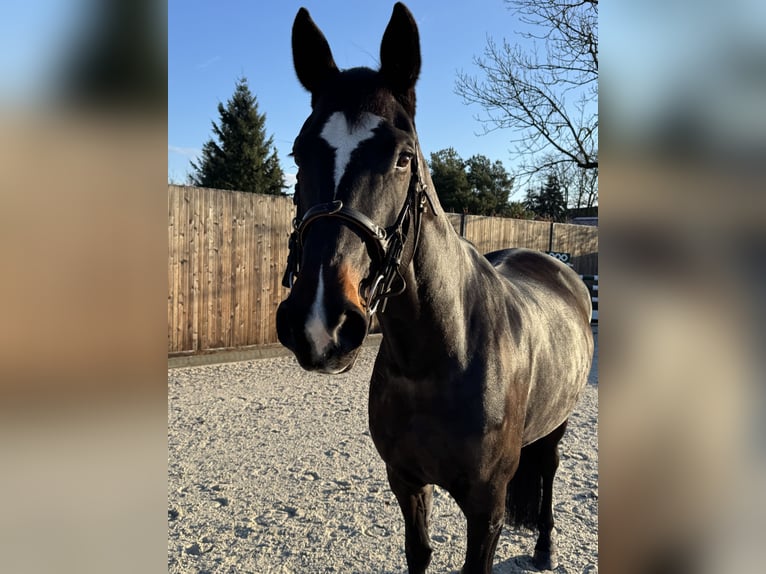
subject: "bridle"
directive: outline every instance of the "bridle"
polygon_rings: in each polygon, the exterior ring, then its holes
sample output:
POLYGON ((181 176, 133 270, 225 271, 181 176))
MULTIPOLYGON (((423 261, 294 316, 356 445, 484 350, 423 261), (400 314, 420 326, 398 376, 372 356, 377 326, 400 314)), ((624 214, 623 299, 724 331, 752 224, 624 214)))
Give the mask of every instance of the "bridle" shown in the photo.
MULTIPOLYGON (((435 214, 432 201, 420 174, 418 158, 416 154, 411 161, 411 176, 406 198, 393 225, 384 228, 378 225, 367 216, 354 208, 347 206, 340 200, 314 205, 302 215, 293 219, 293 230, 289 239, 289 252, 282 285, 292 289, 295 279, 299 276, 302 251, 308 229, 317 220, 328 218, 336 219, 359 232, 367 247, 373 260, 370 275, 360 283, 360 294, 370 317, 378 311, 384 312, 389 298, 403 293, 407 286, 403 274, 413 259, 419 239, 422 216, 426 209, 426 203, 431 204, 431 213, 435 214)), ((298 205, 298 185, 293 202, 298 205)))

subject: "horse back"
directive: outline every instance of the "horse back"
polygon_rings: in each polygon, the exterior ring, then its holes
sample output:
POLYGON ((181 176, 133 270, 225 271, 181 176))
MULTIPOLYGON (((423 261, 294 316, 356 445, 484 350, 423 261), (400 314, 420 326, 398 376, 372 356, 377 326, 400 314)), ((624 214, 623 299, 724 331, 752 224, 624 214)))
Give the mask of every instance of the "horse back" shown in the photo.
POLYGON ((586 285, 575 271, 560 261, 542 252, 523 248, 513 248, 490 252, 484 256, 490 262, 500 275, 515 285, 529 285, 541 290, 547 291, 565 301, 574 308, 587 324, 591 322, 592 308, 591 297, 586 285))

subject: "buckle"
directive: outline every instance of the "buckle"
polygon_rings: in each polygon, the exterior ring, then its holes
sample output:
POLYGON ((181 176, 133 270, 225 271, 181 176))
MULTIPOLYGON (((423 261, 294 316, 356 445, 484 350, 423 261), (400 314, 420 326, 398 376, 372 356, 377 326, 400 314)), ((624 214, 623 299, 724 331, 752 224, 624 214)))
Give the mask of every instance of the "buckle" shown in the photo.
POLYGON ((370 315, 374 315, 376 312, 380 302, 381 298, 376 292, 384 278, 384 274, 380 274, 375 281, 372 286, 369 292, 368 302, 375 302, 369 307, 368 311, 370 315))

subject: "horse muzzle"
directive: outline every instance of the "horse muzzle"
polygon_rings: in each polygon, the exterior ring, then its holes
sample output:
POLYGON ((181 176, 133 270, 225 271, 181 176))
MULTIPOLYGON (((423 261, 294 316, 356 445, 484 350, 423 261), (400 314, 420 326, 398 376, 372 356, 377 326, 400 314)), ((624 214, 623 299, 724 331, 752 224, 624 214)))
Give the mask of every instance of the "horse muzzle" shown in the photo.
POLYGON ((298 280, 290 294, 279 306, 277 312, 277 332, 280 343, 293 352, 302 368, 329 374, 336 374, 347 371, 352 367, 368 331, 369 319, 364 309, 341 296, 337 301, 324 301, 324 290, 320 285, 313 301, 307 300, 301 290, 302 281, 298 280))

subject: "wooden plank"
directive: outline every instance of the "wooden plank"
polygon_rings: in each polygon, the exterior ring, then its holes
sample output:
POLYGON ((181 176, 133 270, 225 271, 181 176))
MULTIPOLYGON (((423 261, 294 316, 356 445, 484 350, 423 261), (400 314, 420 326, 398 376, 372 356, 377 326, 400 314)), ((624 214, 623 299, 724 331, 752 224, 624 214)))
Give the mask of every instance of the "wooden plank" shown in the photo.
POLYGON ((231 193, 232 201, 231 228, 232 230, 232 264, 231 275, 232 279, 231 290, 232 300, 231 313, 232 319, 231 332, 231 336, 228 346, 235 347, 240 345, 241 311, 240 294, 240 284, 242 255, 240 251, 242 247, 240 232, 242 201, 242 193, 231 193))
POLYGON ((242 317, 241 340, 243 345, 252 345, 252 323, 251 319, 252 307, 251 303, 253 290, 255 286, 253 281, 252 260, 253 214, 253 207, 256 194, 248 194, 243 203, 243 210, 241 215, 243 223, 242 266, 243 266, 241 291, 242 302, 241 319, 242 317))
POLYGON ((200 220, 201 232, 200 255, 200 286, 201 294, 200 307, 201 311, 200 326, 200 350, 208 349, 210 344, 211 298, 211 269, 210 265, 211 237, 211 214, 212 210, 210 194, 207 189, 200 188, 200 220))
POLYGON ((248 230, 250 218, 249 214, 253 193, 239 195, 239 204, 237 216, 238 230, 238 250, 239 264, 237 285, 238 313, 236 340, 236 346, 243 346, 249 344, 247 332, 247 325, 249 317, 249 293, 251 286, 249 282, 251 273, 248 268, 250 253, 248 241, 248 230))
POLYGON ((187 221, 188 213, 188 204, 186 194, 186 188, 182 188, 179 198, 179 215, 177 223, 179 231, 179 290, 177 303, 178 317, 178 341, 179 349, 184 351, 189 350, 187 343, 187 308, 188 278, 187 274, 188 266, 188 225, 187 221))
POLYGON ((188 187, 184 188, 185 230, 184 257, 185 282, 185 295, 184 349, 194 351, 193 338, 194 305, 193 278, 193 268, 194 264, 193 257, 194 228, 193 215, 193 196, 196 189, 192 187, 188 187))
POLYGON ((224 195, 220 192, 213 195, 215 234, 214 246, 215 254, 213 264, 213 318, 211 348, 218 348, 223 347, 223 340, 222 336, 223 324, 223 309, 222 292, 224 237, 224 225, 222 220, 224 195))
POLYGON ((252 345, 257 345, 259 340, 260 322, 263 320, 259 313, 257 304, 258 300, 258 291, 260 288, 260 279, 258 275, 258 236, 262 231, 259 224, 259 217, 261 197, 254 194, 250 208, 250 243, 248 248, 250 251, 250 280, 251 284, 248 293, 248 305, 249 305, 247 317, 248 335, 248 339, 252 345))
POLYGON ((216 348, 221 346, 220 336, 221 322, 221 301, 220 297, 222 265, 221 254, 223 243, 222 236, 221 209, 222 197, 220 193, 216 193, 212 195, 212 221, 213 227, 212 240, 212 247, 213 251, 210 263, 211 269, 211 304, 212 308, 211 321, 211 333, 210 348, 216 348))
POLYGON ((258 286, 255 290, 256 303, 254 307, 253 320, 257 327, 256 344, 264 344, 268 338, 268 324, 267 315, 268 303, 267 292, 264 287, 268 279, 268 230, 271 219, 268 207, 267 198, 260 196, 257 203, 257 237, 255 255, 254 277, 258 286))
POLYGON ((234 292, 234 258, 233 254, 234 244, 233 215, 233 192, 223 192, 223 215, 222 220, 224 232, 224 248, 223 252, 224 272, 222 277, 223 297, 223 325, 222 329, 223 347, 233 347, 234 292))
POLYGON ((229 195, 224 192, 220 192, 220 204, 219 219, 221 238, 221 245, 218 253, 220 274, 218 279, 218 283, 220 304, 220 310, 218 332, 218 347, 227 347, 227 335, 230 331, 230 322, 229 318, 230 304, 230 251, 231 247, 230 236, 230 206, 229 195))
POLYGON ((281 285, 282 279, 286 266, 288 254, 289 237, 292 231, 292 222, 295 208, 290 198, 275 198, 274 217, 272 221, 272 257, 270 273, 271 277, 271 295, 272 301, 269 311, 269 329, 267 342, 278 342, 276 327, 276 314, 279 304, 289 295, 289 290, 281 285))
POLYGON ((270 271, 271 277, 271 294, 272 300, 269 310, 266 343, 274 343, 278 342, 276 330, 276 312, 280 302, 289 295, 289 290, 282 286, 281 282, 286 265, 288 253, 289 236, 292 230, 292 224, 295 208, 290 198, 275 198, 271 222, 271 250, 272 254, 270 271))
POLYGON ((237 286, 239 261, 238 244, 238 235, 237 231, 238 221, 236 215, 239 194, 235 192, 229 192, 231 212, 229 216, 230 234, 231 245, 230 248, 229 293, 230 297, 229 310, 230 315, 229 336, 227 340, 227 347, 235 347, 236 343, 238 311, 238 302, 237 298, 238 292, 237 286))
POLYGON ((168 191, 168 288, 168 352, 175 352, 179 350, 178 346, 176 329, 177 321, 178 273, 178 255, 177 222, 178 188, 175 186, 169 186, 168 191))
POLYGON ((211 239, 212 227, 211 223, 212 217, 211 198, 207 189, 200 189, 200 196, 203 202, 200 208, 200 214, 202 219, 203 241, 201 245, 201 260, 200 264, 201 274, 201 282, 202 298, 201 303, 202 315, 200 323, 200 348, 205 349, 210 348, 211 292, 212 273, 211 268, 211 259, 212 243, 211 239))
POLYGON ((189 235, 190 239, 190 269, 191 273, 190 296, 189 302, 191 309, 191 348, 196 351, 200 350, 199 332, 200 326, 200 320, 202 313, 200 307, 200 242, 201 238, 200 227, 200 207, 201 201, 200 194, 200 190, 196 188, 190 188, 190 231, 189 235))
POLYGON ((171 342, 170 347, 175 351, 181 350, 178 339, 178 326, 179 322, 178 303, 178 294, 180 277, 179 271, 179 192, 176 188, 172 197, 172 204, 169 209, 172 210, 173 230, 171 263, 172 269, 172 286, 171 290, 172 294, 172 325, 171 342))
POLYGON ((168 250, 167 288, 167 314, 168 324, 167 339, 168 353, 174 352, 173 339, 173 326, 174 322, 173 301, 173 290, 174 286, 173 273, 173 256, 174 244, 173 237, 175 226, 173 214, 173 186, 169 186, 167 200, 168 250))
POLYGON ((193 239, 192 223, 193 219, 192 196, 195 188, 187 187, 184 190, 184 252, 182 261, 184 274, 184 340, 183 344, 185 350, 195 350, 192 343, 193 321, 193 298, 192 289, 193 281, 192 258, 191 247, 193 239))
POLYGON ((184 350, 183 345, 183 294, 182 290, 183 278, 183 267, 181 262, 183 257, 184 250, 183 213, 183 191, 181 188, 178 195, 178 203, 176 207, 176 236, 178 255, 176 273, 176 289, 175 310, 176 314, 175 329, 176 348, 180 351, 184 350))
POLYGON ((264 344, 270 341, 272 296, 271 289, 271 260, 273 256, 273 249, 274 243, 272 235, 273 229, 273 197, 263 197, 261 203, 262 213, 260 230, 262 239, 259 265, 260 275, 260 305, 258 309, 259 321, 259 344, 264 344))

